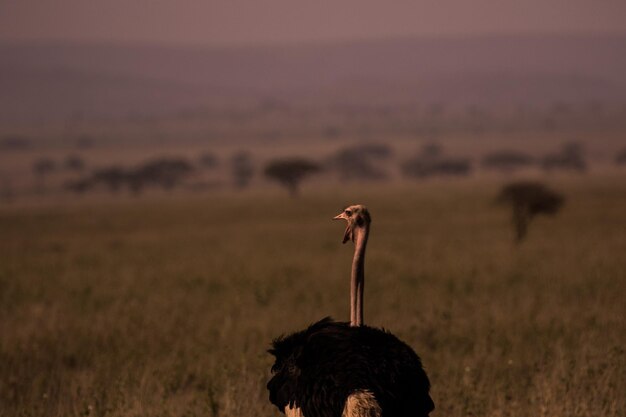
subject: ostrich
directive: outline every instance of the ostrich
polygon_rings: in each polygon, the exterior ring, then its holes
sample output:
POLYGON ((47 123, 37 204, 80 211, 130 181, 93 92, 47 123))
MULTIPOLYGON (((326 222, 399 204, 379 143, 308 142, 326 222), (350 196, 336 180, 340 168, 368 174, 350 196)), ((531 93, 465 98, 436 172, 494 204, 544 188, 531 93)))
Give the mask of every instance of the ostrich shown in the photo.
POLYGON ((334 218, 348 221, 343 243, 351 239, 355 244, 351 278, 351 322, 337 322, 327 317, 298 332, 275 339, 269 352, 275 357, 271 378, 267 385, 270 402, 289 417, 426 417, 434 408, 434 403, 429 395, 430 383, 418 356, 409 346, 387 331, 363 325, 363 304, 364 258, 371 220, 368 210, 363 205, 352 205, 334 218))

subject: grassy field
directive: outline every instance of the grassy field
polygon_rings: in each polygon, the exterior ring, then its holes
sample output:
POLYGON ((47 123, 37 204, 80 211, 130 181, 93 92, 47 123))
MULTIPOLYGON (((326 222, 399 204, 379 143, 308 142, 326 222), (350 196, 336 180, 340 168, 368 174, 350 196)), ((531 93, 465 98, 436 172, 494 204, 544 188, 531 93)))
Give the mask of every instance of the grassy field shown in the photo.
POLYGON ((528 239, 520 248, 513 245, 508 211, 491 203, 499 185, 492 182, 433 183, 411 186, 307 191, 300 200, 290 200, 280 192, 231 194, 175 199, 156 198, 103 204, 83 203, 57 207, 1 208, 0 218, 0 416, 275 416, 279 413, 269 405, 265 387, 272 358, 265 352, 273 337, 301 328, 327 315, 344 320, 348 318, 348 284, 352 247, 341 243, 344 225, 330 220, 345 204, 359 202, 369 206, 373 219, 366 271, 365 321, 372 325, 386 327, 414 347, 422 358, 431 379, 436 416, 624 416, 626 409, 626 180, 622 179, 555 180, 550 183, 568 197, 565 208, 556 218, 539 218, 531 227, 528 239))

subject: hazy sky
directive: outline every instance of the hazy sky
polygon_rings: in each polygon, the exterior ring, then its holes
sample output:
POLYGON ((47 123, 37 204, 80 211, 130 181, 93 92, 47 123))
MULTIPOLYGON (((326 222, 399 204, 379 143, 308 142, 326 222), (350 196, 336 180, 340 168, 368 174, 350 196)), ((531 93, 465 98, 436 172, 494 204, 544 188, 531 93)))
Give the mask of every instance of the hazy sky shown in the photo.
POLYGON ((530 33, 626 33, 626 0, 378 0, 112 0, 0 0, 0 40, 45 39, 153 42, 208 44, 238 44, 350 39, 419 35, 452 35, 530 33))

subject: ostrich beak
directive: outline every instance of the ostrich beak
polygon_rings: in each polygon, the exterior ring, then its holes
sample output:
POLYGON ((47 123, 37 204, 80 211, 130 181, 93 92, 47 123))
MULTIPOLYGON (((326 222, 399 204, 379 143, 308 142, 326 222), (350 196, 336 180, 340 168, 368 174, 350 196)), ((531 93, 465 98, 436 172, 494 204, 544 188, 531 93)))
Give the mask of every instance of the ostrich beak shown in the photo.
POLYGON ((338 220, 343 219, 347 220, 347 217, 344 212, 343 212, 338 215, 334 217, 333 216, 333 220, 338 220))
POLYGON ((345 231, 342 243, 344 243, 344 244, 349 240, 353 240, 353 236, 352 229, 350 222, 348 218, 344 212, 343 212, 338 215, 334 217, 333 216, 333 220, 339 220, 343 219, 347 221, 349 223, 348 224, 345 231))

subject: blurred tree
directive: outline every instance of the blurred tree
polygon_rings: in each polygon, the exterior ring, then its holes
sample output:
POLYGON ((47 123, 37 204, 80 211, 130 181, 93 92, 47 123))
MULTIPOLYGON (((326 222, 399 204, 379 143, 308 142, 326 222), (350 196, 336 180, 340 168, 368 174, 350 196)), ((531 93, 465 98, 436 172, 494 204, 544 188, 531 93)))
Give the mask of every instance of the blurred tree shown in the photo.
POLYGON ((37 160, 33 163, 33 170, 36 175, 46 175, 52 172, 56 169, 56 165, 55 161, 46 157, 44 157, 37 160))
POLYGON ((81 195, 88 191, 92 186, 92 182, 88 179, 81 179, 69 181, 64 184, 64 188, 69 191, 77 194, 81 195))
POLYGON ((45 179, 47 175, 48 175, 56 169, 56 165, 55 161, 47 157, 43 157, 36 160, 33 164, 32 168, 35 175, 37 179, 37 187, 39 192, 43 192, 45 185, 45 179))
POLYGON ((522 152, 509 150, 503 150, 487 154, 482 160, 482 166, 486 169, 498 171, 504 173, 508 173, 530 166, 534 163, 534 159, 530 156, 522 152))
POLYGON ((515 239, 516 243, 522 242, 526 237, 530 221, 537 215, 541 214, 552 215, 556 214, 563 205, 564 199, 561 195, 550 189, 541 183, 529 181, 521 181, 504 185, 495 201, 501 204, 509 204, 512 208, 512 221, 515 232, 515 239))
POLYGON ((302 158, 289 158, 271 161, 265 168, 264 173, 269 179, 273 180, 286 187, 292 197, 296 197, 299 193, 299 187, 301 182, 307 177, 321 170, 320 166, 315 162, 302 158))
POLYGON ((433 159, 436 158, 440 158, 443 154, 443 148, 439 143, 435 142, 431 142, 423 145, 420 154, 423 158, 429 158, 433 159))
POLYGON ((127 176, 127 181, 132 191, 139 193, 146 185, 155 185, 167 190, 171 190, 178 185, 189 175, 193 172, 193 167, 185 158, 161 158, 155 160, 149 161, 130 172, 127 176))
POLYGON ((18 135, 7 135, 0 138, 0 149, 8 151, 15 151, 28 149, 32 147, 32 143, 27 137, 18 135))
POLYGON ((581 145, 575 142, 568 142, 561 148, 560 152, 546 155, 542 160, 541 163, 543 169, 548 172, 560 169, 581 172, 586 171, 587 165, 584 157, 584 153, 581 145))
POLYGON ((110 191, 114 193, 119 191, 126 181, 127 176, 127 172, 124 168, 117 166, 108 167, 96 170, 92 175, 91 180, 94 185, 101 183, 107 187, 110 191))
POLYGON ((12 184, 11 179, 8 174, 2 174, 0 177, 0 202, 10 202, 14 199, 15 193, 12 184))
POLYGON ((252 178, 254 171, 252 164, 252 160, 250 154, 244 151, 241 151, 234 154, 231 158, 232 174, 233 174, 234 182, 236 188, 241 189, 246 188, 249 184, 252 178))
POLYGON ((379 166, 382 161, 389 158, 392 154, 392 150, 388 145, 382 144, 365 144, 341 149, 330 160, 329 165, 339 172, 342 179, 349 180, 353 179, 360 180, 379 180, 386 179, 389 175, 379 166))
POLYGON ((469 159, 461 158, 446 157, 443 152, 442 148, 436 143, 430 143, 423 146, 416 156, 407 160, 401 164, 401 171, 406 177, 417 178, 425 178, 435 176, 466 176, 470 174, 472 168, 469 159))
POLYGON ((219 163, 219 158, 214 153, 210 152, 205 152, 198 157, 198 162, 201 167, 205 169, 213 169, 217 167, 219 163))
POLYGON ((615 158, 615 163, 618 165, 626 165, 626 149, 621 150, 623 151, 618 152, 618 153, 615 158))
POLYGON ((190 162, 183 158, 177 158, 167 157, 149 161, 130 169, 117 166, 108 167, 95 171, 90 178, 73 183, 68 184, 66 188, 78 192, 80 188, 86 187, 86 190, 98 184, 103 184, 112 192, 116 192, 126 186, 133 194, 140 194, 147 186, 155 186, 160 187, 166 190, 170 190, 181 184, 185 179, 193 173, 194 169, 190 162))
POLYGON ((406 177, 419 178, 425 178, 437 176, 447 176, 460 177, 469 175, 471 171, 471 164, 469 160, 464 158, 443 158, 432 160, 422 158, 418 156, 404 162, 401 166, 401 171, 406 177))
POLYGON ((64 163, 64 168, 68 170, 73 171, 79 172, 84 170, 85 166, 85 162, 84 161, 80 156, 76 155, 68 155, 65 160, 64 163))

